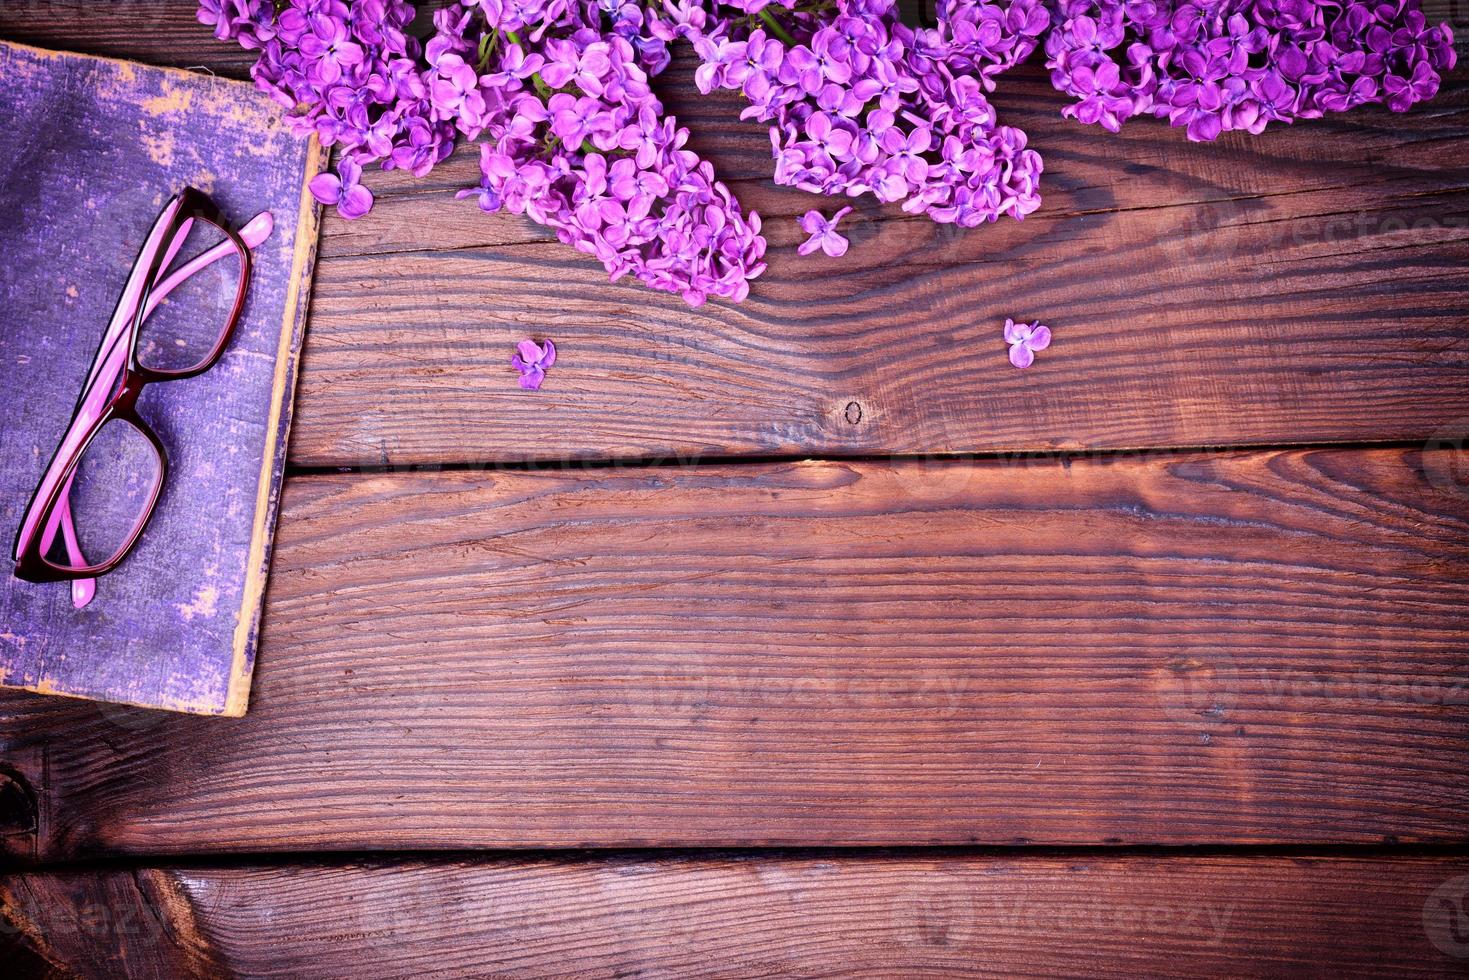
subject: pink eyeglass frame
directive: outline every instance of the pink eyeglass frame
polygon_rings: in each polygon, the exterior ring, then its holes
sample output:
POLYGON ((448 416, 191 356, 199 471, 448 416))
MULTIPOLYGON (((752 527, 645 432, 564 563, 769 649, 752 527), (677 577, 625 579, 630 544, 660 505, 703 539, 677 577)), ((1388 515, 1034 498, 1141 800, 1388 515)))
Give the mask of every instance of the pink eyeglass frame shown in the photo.
POLYGON ((133 549, 156 509, 167 469, 167 453, 160 439, 135 410, 145 385, 193 378, 214 367, 230 344, 245 303, 252 270, 252 250, 264 242, 274 229, 270 212, 259 214, 238 232, 228 227, 213 200, 192 186, 169 200, 158 217, 134 264, 74 409, 72 420, 27 507, 14 546, 15 576, 37 583, 71 581, 74 607, 83 608, 95 596, 95 578, 114 570, 133 549), (148 501, 121 548, 106 561, 87 565, 78 541, 69 498, 78 465, 95 436, 112 420, 125 421, 150 441, 157 463, 148 501), (140 364, 137 350, 142 324, 160 302, 190 277, 230 254, 238 254, 241 265, 239 283, 228 320, 210 354, 191 367, 180 370, 151 369, 140 364), (195 221, 205 221, 227 238, 158 281, 182 248, 195 221), (71 566, 58 565, 47 559, 59 531, 71 566))

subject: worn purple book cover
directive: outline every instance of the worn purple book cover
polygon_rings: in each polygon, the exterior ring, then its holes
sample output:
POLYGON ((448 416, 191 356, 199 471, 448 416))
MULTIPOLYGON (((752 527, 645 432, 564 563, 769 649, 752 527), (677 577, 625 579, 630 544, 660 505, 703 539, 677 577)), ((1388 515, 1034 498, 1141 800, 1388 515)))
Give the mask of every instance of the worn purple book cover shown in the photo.
POLYGON ((0 577, 0 686, 201 714, 241 715, 247 705, 317 232, 317 211, 304 189, 323 163, 321 147, 291 135, 277 106, 246 83, 110 60, 44 51, 0 42, 0 74, 7 92, 0 105, 0 338, 0 418, 0 496, 7 547, 60 440, 138 250, 165 202, 188 185, 208 193, 232 223, 272 211, 275 231, 257 250, 244 313, 223 359, 200 377, 147 386, 137 408, 168 451, 168 473, 154 516, 133 550, 117 569, 99 578, 93 602, 77 610, 67 583, 34 584, 15 578, 8 553, 0 577))

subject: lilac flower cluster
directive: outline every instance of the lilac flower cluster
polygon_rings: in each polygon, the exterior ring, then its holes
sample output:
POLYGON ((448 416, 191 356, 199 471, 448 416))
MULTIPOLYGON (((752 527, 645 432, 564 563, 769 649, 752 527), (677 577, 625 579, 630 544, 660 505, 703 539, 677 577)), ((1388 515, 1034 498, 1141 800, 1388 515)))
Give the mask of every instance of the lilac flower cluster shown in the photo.
POLYGON ((453 152, 457 121, 438 114, 428 89, 435 76, 422 68, 422 43, 405 30, 415 17, 414 7, 402 0, 286 0, 277 12, 274 0, 202 0, 198 19, 215 27, 217 37, 237 39, 243 46, 262 52, 251 73, 257 85, 288 110, 287 119, 298 135, 315 134, 324 146, 338 146, 345 165, 339 172, 338 184, 317 194, 324 201, 352 200, 353 205, 342 210, 344 217, 359 217, 371 204, 371 197, 345 191, 357 186, 362 164, 381 159, 385 168, 402 168, 421 176, 453 152))
MULTIPOLYGON (((1038 207, 1042 161, 1019 129, 1000 124, 990 99, 1000 75, 1044 44, 1054 86, 1078 99, 1064 114, 1114 130, 1138 113, 1163 117, 1197 140, 1379 101, 1398 111, 1433 95, 1455 58, 1448 26, 1430 26, 1413 0, 939 0, 934 27, 904 25, 894 0, 456 0, 434 13, 432 35, 414 36, 415 7, 406 0, 201 0, 198 16, 216 35, 260 52, 252 71, 256 84, 284 106, 291 126, 337 149, 337 170, 313 180, 312 193, 350 220, 368 213, 374 202, 360 175, 370 163, 423 176, 467 139, 481 144, 481 181, 460 193, 484 210, 520 213, 555 230, 558 239, 600 260, 614 280, 627 275, 698 305, 711 296, 740 301, 765 267, 760 215, 745 212, 651 90, 650 79, 670 63, 670 45, 686 38, 699 58, 698 88, 738 90, 750 102, 742 115, 770 124, 775 182, 822 194, 872 195, 938 221, 971 227, 1007 214, 1020 219, 1038 207)), ((811 211, 800 224, 812 237, 801 249, 839 255, 847 243, 835 227, 846 208, 829 220, 811 211)), ((1019 343, 1029 353, 1045 346, 1038 328, 1019 343)))
POLYGON ((999 125, 986 93, 994 89, 994 76, 1029 55, 1050 23, 1040 0, 941 0, 935 28, 911 28, 899 19, 895 0, 730 0, 707 8, 667 5, 668 16, 653 27, 659 37, 690 37, 702 62, 695 81, 703 93, 721 88, 741 91, 751 103, 742 115, 770 123, 777 183, 825 194, 873 194, 883 202, 901 202, 906 211, 926 213, 937 221, 971 227, 1006 213, 1020 219, 1040 205, 1037 183, 1043 164, 1019 129, 999 125))
POLYGON ((1186 128, 1191 140, 1212 140, 1229 129, 1260 133, 1269 122, 1318 117, 1367 103, 1384 102, 1395 112, 1436 94, 1442 74, 1456 63, 1449 26, 1429 26, 1416 0, 1317 2, 1310 0, 1194 0, 1177 4, 1147 0, 1062 0, 1044 47, 1054 86, 1079 100, 1062 110, 1065 115, 1115 131, 1132 115, 1149 114, 1186 128))
MULTIPOLYGON (((748 293, 749 281, 763 272, 765 243, 758 214, 745 215, 727 187, 715 179, 712 165, 684 147, 690 134, 666 115, 650 88, 635 45, 625 37, 585 29, 544 42, 542 55, 529 56, 538 63, 534 89, 509 92, 491 123, 482 158, 481 207, 495 203, 554 228, 560 240, 600 259, 614 280, 629 273, 655 289, 678 293, 693 306, 714 295, 740 302, 748 293)), ((523 59, 517 51, 506 59, 518 65, 523 59)))
POLYGON ((614 280, 628 274, 697 306, 712 295, 738 301, 748 294, 749 282, 763 271, 765 242, 758 213, 746 214, 707 162, 685 147, 689 133, 666 114, 648 84, 648 70, 667 64, 666 44, 646 34, 638 7, 614 6, 606 0, 463 0, 434 14, 434 35, 424 43, 404 32, 415 12, 405 0, 286 0, 276 17, 268 0, 203 0, 199 19, 263 53, 252 72, 257 84, 286 106, 293 127, 339 149, 338 169, 312 182, 315 195, 350 220, 368 212, 373 198, 359 180, 363 165, 374 162, 424 175, 452 152, 458 139, 481 140, 482 184, 465 192, 485 211, 509 210, 554 228, 560 240, 601 260, 614 280))
POLYGON ((275 37, 274 16, 275 12, 272 0, 201 0, 198 18, 201 23, 213 27, 216 40, 236 40, 246 49, 255 50, 275 37))

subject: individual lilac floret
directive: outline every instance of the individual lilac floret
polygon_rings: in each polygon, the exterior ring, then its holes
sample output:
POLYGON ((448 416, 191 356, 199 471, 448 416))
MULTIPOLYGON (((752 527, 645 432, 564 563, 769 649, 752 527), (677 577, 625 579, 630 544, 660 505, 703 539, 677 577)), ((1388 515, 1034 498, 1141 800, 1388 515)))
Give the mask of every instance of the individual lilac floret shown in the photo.
POLYGON ((1036 352, 1044 349, 1049 346, 1051 339, 1051 330, 1037 321, 1033 323, 1019 323, 1007 318, 1004 329, 1004 338, 1010 346, 1009 360, 1017 368, 1028 368, 1034 361, 1036 352))
POLYGON ((459 191, 456 195, 456 199, 477 198, 479 208, 486 213, 494 213, 501 209, 503 202, 497 190, 492 186, 486 173, 488 162, 494 151, 490 144, 485 143, 481 145, 481 181, 479 185, 459 191))
POLYGON ((830 219, 826 219, 819 210, 809 210, 799 220, 800 227, 811 236, 797 248, 800 255, 807 255, 819 248, 827 255, 834 258, 842 256, 847 252, 849 243, 845 237, 836 231, 836 227, 841 218, 853 210, 851 206, 840 208, 830 219))
POLYGON ((341 160, 335 173, 321 173, 310 182, 309 188, 314 197, 322 204, 337 206, 338 212, 344 219, 354 220, 363 216, 371 210, 374 200, 370 191, 360 183, 361 167, 355 160, 349 158, 341 160))
POLYGON ((547 339, 542 347, 529 339, 520 342, 517 346, 517 352, 512 356, 511 363, 520 373, 519 384, 524 389, 534 391, 539 389, 545 377, 546 370, 555 364, 556 350, 553 342, 547 339))

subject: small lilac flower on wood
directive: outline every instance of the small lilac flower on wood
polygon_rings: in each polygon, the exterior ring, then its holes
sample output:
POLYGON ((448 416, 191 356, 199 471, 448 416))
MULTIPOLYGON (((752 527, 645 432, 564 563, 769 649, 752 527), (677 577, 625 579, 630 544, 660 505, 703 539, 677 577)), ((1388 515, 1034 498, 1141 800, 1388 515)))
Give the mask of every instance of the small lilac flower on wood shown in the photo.
POLYGON ((811 236, 797 248, 800 255, 807 255, 819 248, 829 257, 840 257, 847 252, 849 244, 847 239, 835 230, 840 219, 853 210, 849 205, 837 211, 832 218, 827 219, 817 210, 809 210, 799 220, 800 227, 811 236))
POLYGON ((1039 322, 1029 323, 1019 323, 1007 318, 1004 329, 1004 338, 1010 346, 1009 359, 1016 368, 1027 368, 1034 362, 1035 352, 1042 350, 1049 346, 1051 339, 1051 330, 1039 322))
POLYGON ((521 388, 534 391, 539 389, 545 377, 546 370, 555 364, 556 350, 553 342, 547 339, 542 347, 531 340, 527 339, 518 343, 516 353, 512 356, 511 363, 520 373, 519 381, 521 388))

